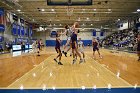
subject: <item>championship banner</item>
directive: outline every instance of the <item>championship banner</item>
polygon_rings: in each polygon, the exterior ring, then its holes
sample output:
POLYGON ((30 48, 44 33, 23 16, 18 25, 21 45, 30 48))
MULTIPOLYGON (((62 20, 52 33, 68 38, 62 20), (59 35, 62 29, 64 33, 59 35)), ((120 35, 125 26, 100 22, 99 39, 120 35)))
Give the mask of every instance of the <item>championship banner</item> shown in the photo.
POLYGON ((13 23, 12 26, 12 35, 17 35, 17 27, 16 23, 13 23))
POLYGON ((17 25, 18 35, 19 36, 21 36, 21 32, 20 25, 17 25))
POLYGON ((4 32, 5 30, 5 26, 2 24, 0 24, 0 32, 4 32))
POLYGON ((24 36, 25 35, 24 28, 25 27, 21 26, 21 36, 24 36))
POLYGON ((93 32, 93 36, 96 36, 96 30, 91 31, 93 32))

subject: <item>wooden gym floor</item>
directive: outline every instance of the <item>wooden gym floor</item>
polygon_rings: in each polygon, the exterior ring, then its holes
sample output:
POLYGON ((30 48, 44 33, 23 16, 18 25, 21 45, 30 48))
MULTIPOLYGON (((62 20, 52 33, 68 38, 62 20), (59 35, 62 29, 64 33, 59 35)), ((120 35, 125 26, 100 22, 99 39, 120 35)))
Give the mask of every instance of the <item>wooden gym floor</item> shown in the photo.
POLYGON ((13 57, 12 58, 12 54, 8 54, 0 55, 0 87, 3 88, 20 88, 21 86, 25 88, 41 88, 45 86, 49 88, 53 87, 60 88, 79 88, 83 86, 88 87, 109 87, 107 86, 116 87, 128 87, 136 85, 140 86, 140 62, 137 62, 137 55, 123 52, 118 52, 104 49, 100 49, 102 56, 103 54, 103 59, 100 59, 96 53, 97 60, 96 58, 96 60, 92 58, 92 48, 85 47, 85 51, 86 57, 86 62, 81 64, 79 64, 79 57, 76 64, 72 65, 72 58, 71 56, 70 58, 68 53, 68 57, 62 57, 62 61, 63 65, 61 66, 56 64, 53 60, 53 59, 56 55, 54 48, 55 47, 46 47, 48 48, 44 48, 41 52, 41 56, 36 56, 36 54, 30 53, 26 53, 19 56, 13 57))

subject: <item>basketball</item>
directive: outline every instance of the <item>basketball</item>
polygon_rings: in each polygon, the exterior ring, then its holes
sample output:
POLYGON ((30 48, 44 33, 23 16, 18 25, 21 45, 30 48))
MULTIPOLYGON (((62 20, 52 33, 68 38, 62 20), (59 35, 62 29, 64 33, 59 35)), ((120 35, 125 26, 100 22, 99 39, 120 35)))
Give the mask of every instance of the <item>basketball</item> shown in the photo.
POLYGON ((77 22, 74 23, 75 27, 75 28, 79 28, 79 23, 77 22))

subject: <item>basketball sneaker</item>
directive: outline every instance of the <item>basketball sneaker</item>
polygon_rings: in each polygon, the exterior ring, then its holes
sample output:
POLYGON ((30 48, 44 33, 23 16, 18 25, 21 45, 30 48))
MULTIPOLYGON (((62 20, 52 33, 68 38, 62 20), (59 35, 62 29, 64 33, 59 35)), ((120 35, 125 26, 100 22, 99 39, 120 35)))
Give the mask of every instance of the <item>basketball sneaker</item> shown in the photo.
POLYGON ((73 59, 72 65, 73 64, 75 64, 76 63, 76 59, 73 59))
POLYGON ((60 62, 58 62, 58 65, 64 65, 60 62))
POLYGON ((54 57, 54 60, 57 64, 57 61, 54 57))
POLYGON ((85 61, 82 59, 80 59, 79 64, 80 64, 85 61))
POLYGON ((65 56, 66 58, 67 56, 67 52, 62 51, 62 52, 65 56))

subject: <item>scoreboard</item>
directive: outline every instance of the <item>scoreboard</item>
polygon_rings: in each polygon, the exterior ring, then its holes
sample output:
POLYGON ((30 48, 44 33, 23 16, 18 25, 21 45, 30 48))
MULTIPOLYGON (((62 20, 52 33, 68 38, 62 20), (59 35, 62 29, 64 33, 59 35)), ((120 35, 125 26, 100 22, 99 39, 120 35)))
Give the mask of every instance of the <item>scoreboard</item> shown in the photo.
POLYGON ((49 5, 53 5, 51 6, 56 5, 62 5, 63 7, 63 5, 67 6, 80 5, 92 5, 92 0, 47 0, 47 4, 49 5))

